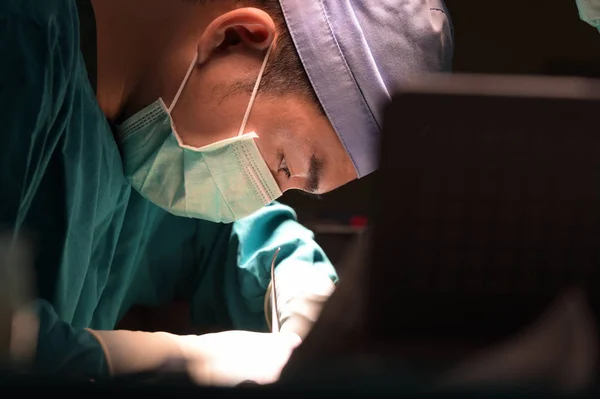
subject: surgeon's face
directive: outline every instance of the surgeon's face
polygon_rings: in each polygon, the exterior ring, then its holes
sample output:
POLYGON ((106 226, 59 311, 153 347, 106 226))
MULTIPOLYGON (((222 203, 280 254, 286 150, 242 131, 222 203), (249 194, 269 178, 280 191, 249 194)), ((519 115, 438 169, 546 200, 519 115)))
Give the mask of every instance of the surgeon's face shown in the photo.
MULTIPOLYGON (((179 134, 186 145, 199 147, 237 135, 250 99, 249 91, 234 89, 238 82, 255 82, 258 77, 260 68, 276 30, 273 22, 267 14, 254 9, 240 9, 223 16, 208 27, 199 46, 200 64, 193 72, 172 114, 179 134)), ((253 107, 244 133, 255 131, 258 135, 257 144, 263 157, 283 191, 297 189, 318 194, 328 192, 356 178, 356 173, 351 161, 337 135, 327 118, 318 107, 303 96, 292 92, 282 95, 272 94, 266 91, 260 91, 253 107)))

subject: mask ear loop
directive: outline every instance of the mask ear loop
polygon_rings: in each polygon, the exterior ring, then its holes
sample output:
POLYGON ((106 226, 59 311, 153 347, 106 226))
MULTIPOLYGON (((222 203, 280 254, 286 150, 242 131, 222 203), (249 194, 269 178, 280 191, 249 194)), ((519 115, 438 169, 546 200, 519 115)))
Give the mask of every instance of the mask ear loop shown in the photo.
MULTIPOLYGON (((261 83, 263 75, 273 47, 274 41, 273 41, 268 49, 264 59, 256 82, 240 129, 238 133, 238 137, 242 135, 245 129, 247 123, 261 83)), ((199 57, 197 52, 192 62, 189 67, 183 80, 171 104, 168 109, 169 115, 176 105, 197 62, 199 57)))
POLYGON ((239 136, 243 135, 253 106, 258 93, 259 88, 269 59, 275 41, 273 40, 271 44, 268 49, 264 59, 256 82, 248 105, 247 109, 240 128, 238 135, 239 136))
POLYGON ((193 70, 198 60, 198 53, 196 53, 192 62, 189 67, 183 80, 170 106, 168 109, 169 114, 172 114, 171 113, 178 101, 193 70))

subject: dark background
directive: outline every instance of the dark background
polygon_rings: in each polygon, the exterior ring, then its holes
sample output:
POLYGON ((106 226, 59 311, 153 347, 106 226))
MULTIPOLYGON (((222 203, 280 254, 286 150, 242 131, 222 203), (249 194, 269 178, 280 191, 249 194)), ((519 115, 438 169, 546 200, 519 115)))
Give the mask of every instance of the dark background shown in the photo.
MULTIPOLYGON (((600 77, 600 32, 579 19, 575 0, 510 0, 491 2, 472 0, 446 0, 454 24, 455 42, 454 72, 471 73, 534 74, 600 77)), ((369 215, 370 199, 373 192, 373 176, 369 176, 316 199, 294 192, 285 193, 282 201, 294 207, 301 221, 314 229, 319 242, 325 249, 336 266, 343 268, 340 259, 354 236, 347 232, 341 234, 321 233, 318 225, 329 218, 344 223, 351 215, 369 215)), ((389 185, 392 190, 394 182, 390 180, 389 185)))

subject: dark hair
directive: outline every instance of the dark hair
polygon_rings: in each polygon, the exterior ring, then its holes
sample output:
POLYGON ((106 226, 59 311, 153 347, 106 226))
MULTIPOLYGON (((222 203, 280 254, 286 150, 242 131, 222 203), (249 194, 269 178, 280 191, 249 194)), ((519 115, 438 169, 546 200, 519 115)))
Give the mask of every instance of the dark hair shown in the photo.
MULTIPOLYGON (((324 113, 320 103, 301 61, 291 37, 280 5, 278 0, 195 0, 195 2, 205 4, 218 1, 229 1, 238 6, 247 6, 259 8, 269 14, 276 23, 278 30, 277 46, 271 56, 262 79, 260 90, 272 94, 283 95, 291 92, 304 97, 313 103, 324 113)), ((239 82, 231 91, 243 90, 248 91, 253 90, 254 82, 239 82)))

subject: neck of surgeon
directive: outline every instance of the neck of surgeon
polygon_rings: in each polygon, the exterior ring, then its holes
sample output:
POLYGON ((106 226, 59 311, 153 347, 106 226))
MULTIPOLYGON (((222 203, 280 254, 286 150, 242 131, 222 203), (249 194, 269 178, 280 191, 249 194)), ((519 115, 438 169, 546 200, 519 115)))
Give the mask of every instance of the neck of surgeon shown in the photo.
POLYGON ((197 52, 199 39, 210 21, 225 10, 218 7, 206 7, 189 2, 179 1, 168 1, 170 7, 165 7, 166 0, 92 0, 96 18, 98 62, 97 89, 97 101, 110 123, 118 123, 161 96, 167 103, 172 100, 191 60, 197 52))

